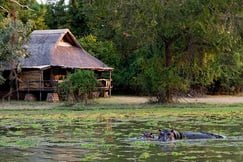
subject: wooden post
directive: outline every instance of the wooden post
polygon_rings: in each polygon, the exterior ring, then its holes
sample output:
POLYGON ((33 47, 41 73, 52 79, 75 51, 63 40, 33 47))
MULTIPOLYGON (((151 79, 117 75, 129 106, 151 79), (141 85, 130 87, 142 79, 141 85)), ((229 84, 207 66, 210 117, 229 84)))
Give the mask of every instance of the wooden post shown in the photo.
POLYGON ((111 86, 112 78, 111 77, 112 73, 110 69, 110 76, 109 80, 110 78, 109 91, 109 95, 111 98, 111 86))
POLYGON ((30 90, 29 84, 29 80, 27 80, 28 94, 30 90))
POLYGON ((17 101, 19 101, 19 90, 18 85, 19 87, 18 82, 17 78, 18 78, 17 76, 15 82, 16 86, 16 90, 17 96, 17 101))
POLYGON ((39 85, 40 93, 40 102, 42 99, 42 83, 41 85, 42 81, 42 76, 43 72, 44 71, 40 70, 40 81, 39 85))

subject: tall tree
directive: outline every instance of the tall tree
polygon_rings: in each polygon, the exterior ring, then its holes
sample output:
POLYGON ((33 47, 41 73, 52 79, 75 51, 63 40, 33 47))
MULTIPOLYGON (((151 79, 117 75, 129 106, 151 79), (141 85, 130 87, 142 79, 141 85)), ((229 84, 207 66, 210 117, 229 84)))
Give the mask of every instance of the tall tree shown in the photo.
POLYGON ((86 23, 85 17, 83 13, 83 1, 81 0, 75 0, 69 1, 68 5, 67 3, 66 5, 65 0, 60 0, 55 2, 51 1, 48 1, 47 9, 47 13, 45 17, 46 22, 49 28, 53 29, 64 28, 69 28, 76 37, 80 37, 86 34, 88 30, 86 23))
MULTIPOLYGON (((14 81, 18 80, 17 79, 17 71, 16 71, 19 58, 23 58, 27 56, 28 54, 27 50, 24 47, 24 43, 26 43, 28 36, 30 32, 30 26, 27 22, 27 26, 17 19, 17 15, 16 10, 14 4, 11 9, 12 10, 7 10, 6 8, 2 6, 8 14, 8 17, 4 19, 1 23, 0 30, 0 62, 4 62, 9 64, 7 65, 10 69, 9 82, 10 80, 10 88, 8 98, 10 101, 10 95, 12 94, 13 90, 14 81)), ((13 1, 13 3, 16 3, 18 7, 19 6, 24 7, 16 1, 13 1)))
POLYGON ((19 1, 15 0, 11 0, 5 1, 7 0, 1 0, 0 3, 0 21, 7 17, 9 11, 14 7, 16 11, 16 14, 18 18, 18 20, 22 21, 25 25, 28 21, 28 23, 31 23, 33 29, 46 29, 47 27, 45 24, 44 20, 44 16, 46 12, 46 10, 45 5, 39 5, 36 0, 23 0, 19 1))
POLYGON ((105 40, 104 41, 96 40, 98 39, 94 36, 92 35, 88 35, 79 39, 80 44, 91 54, 97 58, 101 60, 105 63, 112 67, 117 68, 120 63, 120 54, 119 56, 114 46, 113 42, 105 40))
POLYGON ((205 1, 195 0, 194 1, 188 0, 162 0, 147 1, 139 0, 115 1, 110 0, 96 1, 86 0, 86 14, 89 20, 90 28, 101 37, 114 41, 118 48, 121 52, 124 59, 123 66, 129 66, 129 60, 131 53, 135 54, 137 49, 157 49, 152 51, 157 60, 152 58, 147 60, 153 61, 146 64, 148 66, 142 72, 149 73, 148 78, 143 73, 144 82, 154 80, 153 84, 150 84, 153 94, 157 95, 159 102, 171 102, 173 95, 173 89, 179 89, 196 81, 203 85, 211 83, 218 74, 216 70, 221 70, 216 63, 219 58, 223 56, 231 56, 235 54, 239 48, 240 38, 235 25, 233 22, 243 6, 241 0, 234 0, 230 1, 226 0, 205 1), (178 84, 175 80, 179 81, 186 84, 178 84))

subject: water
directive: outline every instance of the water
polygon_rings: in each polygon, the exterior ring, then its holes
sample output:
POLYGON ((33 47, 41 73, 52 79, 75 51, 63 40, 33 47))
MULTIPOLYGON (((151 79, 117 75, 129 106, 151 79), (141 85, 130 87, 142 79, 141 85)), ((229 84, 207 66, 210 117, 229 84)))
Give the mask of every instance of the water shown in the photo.
POLYGON ((84 120, 77 118, 71 119, 61 118, 57 120, 45 119, 21 120, 15 119, 1 119, 0 144, 0 161, 13 161, 24 162, 28 161, 41 162, 70 161, 113 161, 120 162, 129 161, 133 162, 142 161, 151 161, 155 162, 168 161, 210 161, 214 162, 217 161, 238 162, 243 160, 243 126, 241 118, 223 118, 187 116, 181 116, 176 117, 133 119, 129 118, 125 119, 117 119, 113 118, 92 120, 84 120), (183 140, 171 142, 162 142, 154 140, 143 140, 136 138, 141 135, 146 131, 151 131, 156 133, 159 128, 175 128, 182 131, 202 131, 219 134, 225 136, 225 139, 207 140, 183 140), (5 125, 10 122, 17 129, 6 129, 1 125, 5 125))

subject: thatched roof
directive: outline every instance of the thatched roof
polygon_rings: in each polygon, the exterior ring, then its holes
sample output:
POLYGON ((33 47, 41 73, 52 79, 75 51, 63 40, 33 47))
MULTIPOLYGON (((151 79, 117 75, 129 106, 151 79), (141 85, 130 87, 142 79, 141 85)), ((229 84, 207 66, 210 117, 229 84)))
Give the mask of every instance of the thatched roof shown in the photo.
POLYGON ((56 66, 66 68, 88 69, 97 70, 112 70, 112 68, 107 66, 103 62, 92 56, 87 52, 83 49, 69 29, 58 29, 56 30, 36 30, 31 33, 30 40, 28 44, 28 50, 30 53, 30 57, 26 58, 21 61, 22 68, 39 68, 51 66, 56 66))

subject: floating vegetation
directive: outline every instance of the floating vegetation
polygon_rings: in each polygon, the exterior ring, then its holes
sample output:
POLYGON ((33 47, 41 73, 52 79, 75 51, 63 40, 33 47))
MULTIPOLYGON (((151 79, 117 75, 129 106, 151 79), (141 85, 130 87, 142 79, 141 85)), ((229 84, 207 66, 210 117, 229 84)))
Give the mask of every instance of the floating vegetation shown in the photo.
POLYGON ((106 108, 93 107, 80 110, 67 107, 56 109, 20 110, 0 110, 0 151, 4 152, 5 156, 0 157, 0 161, 11 161, 10 157, 15 156, 20 161, 30 161, 33 157, 38 161, 118 161, 161 161, 162 158, 166 161, 174 161, 179 158, 182 161, 194 161, 198 159, 205 161, 240 161, 243 156, 242 152, 243 148, 243 140, 242 117, 243 119, 242 105, 231 106, 229 107, 225 106, 199 105, 181 106, 177 105, 151 106, 147 105, 147 107, 130 107, 119 109, 110 107, 106 108), (159 129, 173 129, 183 131, 204 131, 222 135, 227 138, 220 140, 199 140, 195 141, 186 140, 182 140, 174 142, 162 142, 155 140, 144 140, 137 138, 145 132, 151 132, 157 135, 159 129))

